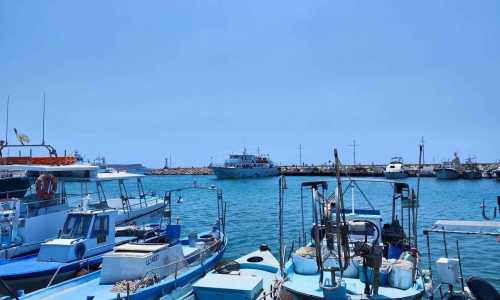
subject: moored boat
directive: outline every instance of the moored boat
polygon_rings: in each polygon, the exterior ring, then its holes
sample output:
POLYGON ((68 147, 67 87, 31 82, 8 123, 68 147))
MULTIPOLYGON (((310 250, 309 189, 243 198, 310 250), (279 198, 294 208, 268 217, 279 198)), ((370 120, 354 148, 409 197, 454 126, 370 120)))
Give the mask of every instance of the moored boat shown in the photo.
POLYGON ((434 170, 435 176, 439 179, 458 179, 460 176, 461 171, 460 164, 460 160, 456 152, 454 154, 454 158, 451 162, 449 161, 443 161, 441 165, 434 170))
POLYGON ((445 161, 439 167, 435 168, 434 172, 436 177, 439 179, 458 179, 460 176, 459 166, 456 164, 451 162, 445 161))
POLYGON ((408 178, 408 174, 406 171, 404 166, 402 157, 393 157, 392 159, 391 157, 391 162, 387 166, 384 172, 384 174, 385 178, 390 179, 408 178))
POLYGON ((20 293, 28 293, 47 286, 47 284, 57 283, 72 278, 81 268, 85 268, 87 272, 98 267, 102 261, 102 255, 112 250, 114 246, 132 241, 143 242, 159 242, 165 238, 159 227, 150 227, 151 233, 143 232, 139 235, 137 230, 121 230, 122 234, 115 234, 115 226, 116 210, 112 209, 98 210, 88 210, 85 203, 82 210, 69 212, 66 221, 60 225, 62 229, 58 237, 41 244, 39 253, 1 261, 0 276, 4 284, 0 288, 0 293, 5 295, 13 291, 23 291, 20 293))
POLYGON ((2 224, 3 233, 0 248, 0 258, 11 258, 36 251, 40 248, 40 243, 57 235, 61 224, 65 220, 67 212, 81 204, 82 198, 90 198, 89 207, 96 209, 106 209, 111 208, 117 210, 116 225, 123 225, 131 222, 144 223, 152 222, 161 218, 166 207, 166 203, 162 196, 145 194, 143 187, 140 174, 118 173, 98 173, 98 166, 74 164, 57 166, 51 165, 0 165, 0 170, 14 170, 25 171, 33 187, 28 195, 18 200, 10 199, 0 202, 0 211, 9 212, 2 214, 6 222, 2 224), (107 182, 119 183, 119 197, 107 198, 103 186, 109 186, 107 182), (134 179, 137 183, 137 194, 134 195, 128 191, 125 182, 134 179), (88 184, 96 184, 95 194, 89 191, 88 184))
POLYGON ((482 173, 479 169, 477 162, 474 161, 473 158, 467 158, 465 163, 462 168, 461 175, 462 178, 467 179, 482 179, 482 173))
POLYGON ((191 293, 182 299, 210 300, 214 299, 223 300, 231 300, 236 299, 240 295, 244 295, 245 299, 271 300, 278 299, 280 280, 278 277, 279 263, 269 250, 266 244, 262 244, 258 250, 245 255, 233 261, 221 261, 215 265, 215 269, 193 284, 191 293))
POLYGON ((246 149, 244 149, 243 154, 231 154, 229 159, 226 159, 223 165, 210 165, 209 168, 213 171, 215 176, 220 179, 235 178, 250 178, 276 176, 279 175, 279 170, 269 158, 269 156, 263 155, 256 155, 247 154, 246 149))
MULTIPOLYGON (((312 213, 312 222, 305 223, 302 219, 302 231, 294 241, 285 245, 280 240, 280 263, 283 280, 282 289, 296 299, 420 299, 424 293, 424 280, 420 270, 420 263, 416 242, 416 225, 412 218, 405 218, 406 224, 398 223, 396 206, 401 206, 401 212, 408 211, 408 217, 418 206, 418 201, 409 191, 408 184, 387 180, 368 180, 340 179, 340 172, 337 172, 337 182, 323 181, 303 182, 301 186, 301 195, 311 194, 311 200, 301 199, 303 214, 307 212, 312 213), (358 209, 354 196, 354 190, 366 184, 372 185, 386 183, 393 188, 392 207, 392 217, 387 224, 382 225, 382 217, 379 210, 374 209, 371 205, 371 209, 358 209), (344 206, 344 194, 350 187, 352 200, 350 209, 344 206), (333 186, 335 192, 327 193, 329 186, 333 186), (411 228, 413 232, 405 232, 402 228, 411 228), (313 207, 306 207, 307 203, 311 203, 313 207)), ((283 206, 283 197, 286 184, 283 177, 280 181, 280 210, 283 206)), ((339 170, 337 154, 335 149, 336 169, 339 170)), ((283 221, 280 221, 280 233, 283 233, 283 221)), ((283 220, 282 211, 279 220, 283 220)), ((362 193, 365 199, 368 194, 362 193)))
MULTIPOLYGON (((175 292, 184 287, 189 286, 210 271, 222 257, 226 249, 227 239, 225 233, 225 204, 222 200, 222 191, 212 186, 210 187, 195 187, 193 188, 215 191, 217 195, 217 208, 210 212, 217 215, 216 224, 211 226, 212 230, 199 233, 191 233, 177 243, 167 244, 127 244, 116 247, 114 251, 103 255, 101 270, 42 289, 26 295, 22 299, 121 299, 157 299, 175 292)), ((171 199, 171 192, 185 191, 187 189, 177 189, 168 192, 167 198, 171 199)), ((208 217, 206 206, 203 213, 208 217)))

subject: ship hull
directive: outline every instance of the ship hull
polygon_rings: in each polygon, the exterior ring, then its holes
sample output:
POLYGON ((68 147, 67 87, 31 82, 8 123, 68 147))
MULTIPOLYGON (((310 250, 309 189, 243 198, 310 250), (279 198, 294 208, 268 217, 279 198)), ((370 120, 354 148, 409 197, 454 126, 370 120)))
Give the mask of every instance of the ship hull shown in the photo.
POLYGON ((213 171, 215 176, 219 179, 226 179, 247 178, 251 178, 268 177, 280 175, 278 169, 273 167, 271 168, 252 168, 244 169, 238 168, 216 167, 209 168, 213 171))
POLYGON ((390 179, 394 179, 407 178, 408 176, 409 175, 405 172, 403 171, 399 171, 397 172, 384 172, 384 174, 385 178, 390 179))
POLYGON ((458 179, 460 174, 459 173, 458 171, 451 169, 439 169, 435 171, 435 174, 438 179, 458 179))

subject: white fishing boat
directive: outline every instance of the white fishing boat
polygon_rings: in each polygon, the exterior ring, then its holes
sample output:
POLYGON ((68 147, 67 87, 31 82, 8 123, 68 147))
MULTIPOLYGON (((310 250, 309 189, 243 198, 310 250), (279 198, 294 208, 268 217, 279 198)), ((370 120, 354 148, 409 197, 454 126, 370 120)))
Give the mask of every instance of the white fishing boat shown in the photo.
MULTIPOLYGON (((407 184, 388 180, 360 179, 362 180, 340 179, 340 172, 337 172, 337 182, 325 181, 303 182, 301 186, 301 200, 303 213, 301 234, 290 243, 284 244, 280 239, 280 264, 283 281, 282 288, 291 298, 304 299, 419 299, 424 295, 424 281, 420 268, 420 262, 416 242, 415 210, 418 206, 418 202, 409 189, 407 184), (392 186, 393 198, 386 204, 392 207, 392 216, 387 224, 382 225, 382 217, 379 210, 374 209, 367 197, 366 191, 360 194, 368 201, 370 209, 359 209, 360 203, 354 200, 355 190, 364 185, 370 185, 372 189, 375 184, 392 186), (351 189, 351 207, 344 206, 344 198, 351 189), (400 210, 405 216, 403 224, 396 218, 400 210), (312 213, 312 220, 306 222, 304 216, 312 213), (411 232, 405 232, 402 228, 411 228, 411 232), (304 199, 304 195, 310 195, 311 200, 304 199), (327 193, 329 187, 333 188, 333 192, 327 193)), ((283 177, 280 181, 280 237, 283 237, 283 201, 286 182, 283 177)), ((336 169, 340 170, 336 151, 336 169)), ((403 223, 403 215, 399 215, 401 221, 403 223)))
POLYGON ((0 207, 3 222, 0 222, 2 229, 0 252, 0 259, 8 259, 38 250, 42 242, 57 236, 60 226, 65 219, 68 211, 80 205, 83 198, 89 198, 89 207, 96 209, 117 209, 116 225, 128 224, 132 222, 139 223, 148 223, 160 219, 163 215, 166 204, 162 196, 154 195, 149 195, 144 192, 141 179, 144 175, 124 173, 99 173, 97 166, 75 164, 67 165, 41 165, 25 164, 23 165, 0 165, 0 170, 12 170, 25 171, 31 183, 31 188, 25 197, 21 199, 9 198, 0 202, 0 207), (109 182, 117 183, 117 191, 119 191, 115 197, 108 197, 104 190, 104 186, 109 187, 109 182), (136 180, 136 194, 130 193, 127 189, 131 188, 131 184, 124 183, 131 180, 136 180), (90 185, 95 185, 95 190, 90 190, 90 185))
POLYGON ((390 179, 408 178, 408 174, 406 171, 404 166, 402 157, 393 157, 392 159, 391 157, 391 162, 387 166, 384 172, 384 174, 385 178, 390 179))
POLYGON ((213 171, 215 176, 220 179, 235 178, 251 178, 275 176, 279 175, 279 170, 271 160, 268 155, 256 155, 247 154, 246 149, 244 149, 243 154, 231 154, 229 159, 226 159, 223 165, 210 165, 209 168, 213 171))

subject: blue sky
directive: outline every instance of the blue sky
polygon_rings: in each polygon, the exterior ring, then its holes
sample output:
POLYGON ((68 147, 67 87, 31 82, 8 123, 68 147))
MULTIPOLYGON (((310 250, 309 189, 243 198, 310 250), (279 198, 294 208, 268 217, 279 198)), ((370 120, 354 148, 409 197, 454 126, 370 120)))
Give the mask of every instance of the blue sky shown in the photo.
POLYGON ((33 143, 42 140, 43 92, 46 96, 45 141, 56 147, 60 153, 77 149, 89 159, 104 155, 109 163, 141 163, 149 167, 161 167, 171 154, 173 166, 200 166, 223 161, 229 153, 240 152, 245 145, 251 153, 259 147, 276 162, 284 164, 298 163, 300 144, 304 163, 317 164, 333 160, 333 149, 338 148, 343 163, 353 163, 352 142, 357 142, 356 161, 362 163, 387 163, 392 156, 401 156, 408 162, 418 162, 418 145, 422 135, 426 142, 426 163, 451 158, 455 150, 463 160, 469 155, 477 157, 478 163, 499 161, 500 63, 500 1, 103 1, 0 1, 0 138, 5 139, 7 98, 10 94, 8 139, 11 144, 16 142, 12 127, 29 136, 33 143))

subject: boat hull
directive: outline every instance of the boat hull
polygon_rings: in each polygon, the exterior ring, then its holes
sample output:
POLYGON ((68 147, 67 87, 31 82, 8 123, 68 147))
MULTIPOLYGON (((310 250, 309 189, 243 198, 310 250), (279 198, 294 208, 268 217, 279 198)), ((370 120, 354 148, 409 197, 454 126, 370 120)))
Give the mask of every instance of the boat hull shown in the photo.
POLYGON ((251 168, 245 169, 239 168, 217 167, 210 167, 214 174, 218 179, 225 179, 248 178, 255 178, 264 177, 279 176, 279 171, 276 167, 268 168, 251 168))
POLYGON ((435 174, 438 179, 458 179, 460 175, 458 171, 451 169, 439 169, 435 171, 435 174))
POLYGON ((396 179, 407 178, 408 176, 408 174, 406 172, 402 171, 398 171, 396 172, 384 172, 384 174, 385 178, 390 179, 396 179))
POLYGON ((479 171, 465 171, 462 176, 462 178, 467 179, 482 179, 482 173, 479 171))

